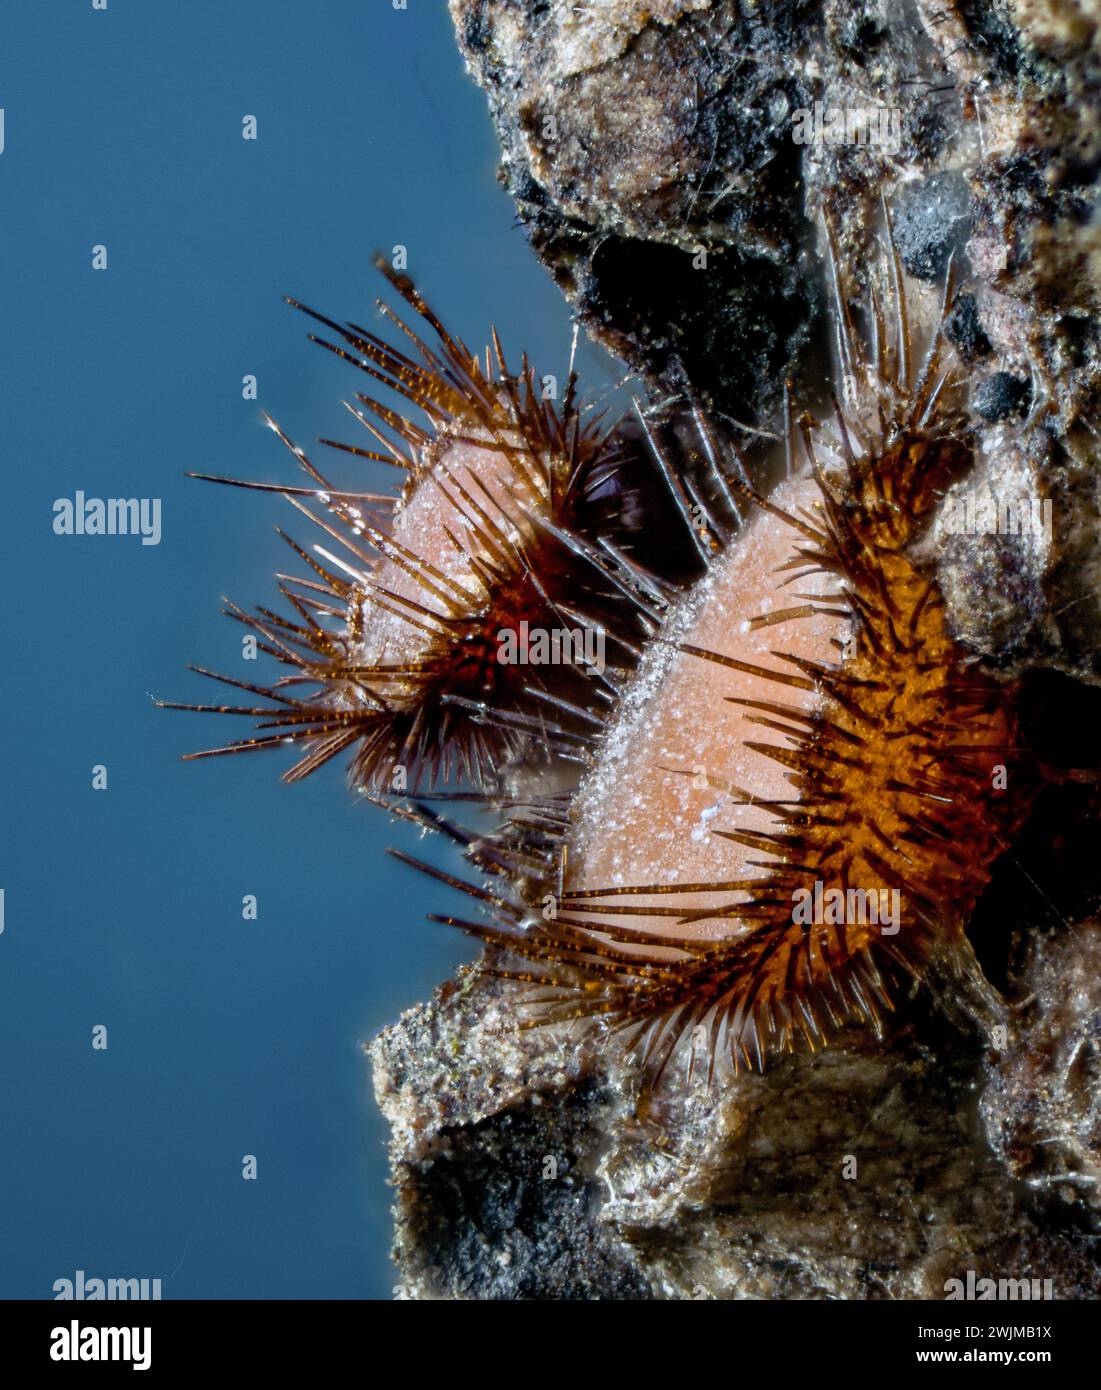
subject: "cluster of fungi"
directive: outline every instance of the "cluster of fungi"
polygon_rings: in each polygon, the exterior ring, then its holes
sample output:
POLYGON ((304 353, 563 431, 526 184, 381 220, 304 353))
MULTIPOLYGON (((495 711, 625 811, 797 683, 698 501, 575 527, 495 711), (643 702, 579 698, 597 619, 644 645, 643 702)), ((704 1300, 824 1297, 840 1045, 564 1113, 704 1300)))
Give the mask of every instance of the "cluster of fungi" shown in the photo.
POLYGON ((253 700, 233 705, 175 706, 254 718, 254 734, 195 757, 294 745, 291 781, 346 753, 353 782, 372 800, 459 843, 466 874, 416 864, 464 895, 470 912, 442 918, 487 943, 479 969, 517 982, 524 1025, 576 1024, 576 1035, 620 1040, 652 1087, 679 1055, 690 1074, 756 1068, 795 1046, 817 1048, 848 1023, 880 1029, 899 992, 934 968, 977 972, 965 928, 995 859, 1028 810, 1028 777, 1017 748, 1016 687, 985 672, 953 637, 925 542, 946 487, 967 473, 974 447, 943 325, 953 286, 921 356, 914 351, 903 276, 887 224, 883 259, 855 316, 842 291, 833 234, 824 228, 842 394, 820 421, 785 404, 783 479, 767 490, 698 402, 646 404, 610 423, 585 404, 572 375, 559 402, 527 362, 511 372, 496 336, 482 357, 449 334, 408 279, 379 263, 413 322, 388 309, 397 342, 306 310, 322 331, 313 338, 401 401, 398 409, 363 393, 350 405, 371 447, 321 443, 402 473, 397 494, 340 490, 278 429, 307 476, 305 486, 232 482, 282 494, 324 534, 309 549, 287 538, 303 572, 279 578, 286 611, 229 609, 284 672, 267 687, 216 675, 253 700), (561 660, 503 659, 504 637, 561 634, 561 660), (496 816, 496 829, 466 830, 439 806, 472 801, 496 816), (892 916, 847 910, 854 902, 895 904, 892 916), (842 903, 838 911, 799 912, 805 901, 842 903))

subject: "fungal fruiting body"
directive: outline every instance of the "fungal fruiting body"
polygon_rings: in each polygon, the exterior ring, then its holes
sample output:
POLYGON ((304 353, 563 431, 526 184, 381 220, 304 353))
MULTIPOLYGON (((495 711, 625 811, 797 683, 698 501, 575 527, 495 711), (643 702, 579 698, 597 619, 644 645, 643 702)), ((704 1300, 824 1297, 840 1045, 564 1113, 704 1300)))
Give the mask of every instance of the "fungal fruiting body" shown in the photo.
POLYGON ((598 1019, 640 1057, 650 1081, 659 1076, 683 1038, 692 1036, 690 1056, 710 1072, 718 1062, 757 1068, 801 1039, 814 1048, 845 1021, 882 1025, 896 975, 920 976, 932 964, 974 974, 965 925, 996 857, 1028 801, 1014 746, 1014 689, 981 671, 951 636, 943 600, 921 544, 942 491, 970 460, 962 416, 944 403, 949 392, 939 329, 919 371, 913 371, 901 271, 892 257, 893 333, 873 297, 868 358, 838 291, 836 308, 845 379, 857 386, 829 429, 804 418, 805 469, 759 509, 745 533, 670 619, 612 722, 558 847, 562 891, 550 914, 508 908, 497 894, 495 923, 461 925, 504 950, 491 969, 534 984, 535 1019, 598 1019))
POLYGON ((265 733, 196 756, 252 750, 291 741, 305 747, 287 780, 299 778, 345 750, 352 750, 352 780, 369 792, 432 790, 463 779, 482 791, 499 790, 502 770, 522 761, 571 761, 614 697, 619 674, 632 668, 666 605, 669 587, 602 538, 588 539, 583 521, 592 496, 623 465, 614 439, 594 421, 583 422, 571 375, 562 405, 547 397, 526 359, 518 376, 509 372, 496 337, 483 362, 447 332, 409 280, 378 264, 439 341, 433 348, 394 315, 414 355, 407 355, 371 332, 304 310, 337 338, 315 340, 383 384, 425 415, 427 430, 365 394, 349 407, 374 440, 372 449, 320 441, 358 457, 395 464, 407 475, 399 498, 340 491, 277 429, 310 477, 309 488, 261 487, 285 494, 328 538, 310 553, 290 542, 311 573, 305 578, 280 577, 294 617, 227 610, 257 632, 264 650, 293 671, 267 688, 215 677, 268 699, 267 706, 174 706, 257 717, 265 733), (330 514, 321 517, 303 505, 302 496, 315 498, 330 514))

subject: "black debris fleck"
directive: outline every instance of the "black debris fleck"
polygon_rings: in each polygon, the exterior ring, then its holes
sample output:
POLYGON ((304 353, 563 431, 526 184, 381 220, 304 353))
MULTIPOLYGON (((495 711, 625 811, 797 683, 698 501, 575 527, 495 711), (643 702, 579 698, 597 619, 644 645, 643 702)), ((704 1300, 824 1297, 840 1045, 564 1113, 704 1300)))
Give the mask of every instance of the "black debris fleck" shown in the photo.
POLYGON ((984 419, 991 422, 1001 420, 1014 413, 1023 413, 1031 398, 1031 387, 1028 381, 1006 372, 996 372, 984 379, 973 394, 972 404, 976 412, 984 419))
POLYGON ((974 295, 963 293, 958 296, 945 324, 945 334, 968 363, 991 354, 992 346, 980 323, 974 295))
POLYGON ((918 279, 933 280, 945 273, 951 254, 956 251, 958 261, 970 228, 969 188, 961 174, 947 173, 934 175, 906 186, 899 194, 895 212, 895 239, 907 271, 918 279))

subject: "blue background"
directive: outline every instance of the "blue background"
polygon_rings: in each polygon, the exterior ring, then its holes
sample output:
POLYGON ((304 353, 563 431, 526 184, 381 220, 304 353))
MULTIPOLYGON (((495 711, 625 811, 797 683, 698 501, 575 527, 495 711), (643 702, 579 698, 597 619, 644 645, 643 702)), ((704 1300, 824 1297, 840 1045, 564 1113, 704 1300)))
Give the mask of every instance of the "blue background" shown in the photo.
MULTIPOLYGON (((263 665, 241 662, 241 627, 217 614, 222 593, 249 607, 276 599, 273 571, 292 559, 272 528, 305 529, 282 499, 188 481, 188 468, 266 481, 295 481, 291 458, 258 418, 266 407, 298 442, 359 432, 339 400, 367 383, 305 339, 306 322, 280 301, 288 292, 335 316, 370 322, 380 284, 368 258, 375 247, 408 246, 409 268, 446 321, 473 345, 495 321, 507 348, 564 377, 570 338, 568 309, 529 251, 495 175, 497 152, 483 96, 464 73, 442 0, 411 0, 403 13, 384 0, 131 0, 42 0, 6 6, 0 24, 0 104, 6 112, 6 148, 0 156, 0 436, 3 448, 5 827, 0 875, 7 925, 0 939, 0 1297, 45 1298, 59 1277, 161 1277, 164 1297, 389 1297, 393 1284, 384 1125, 374 1108, 362 1041, 428 992, 474 947, 422 918, 447 906, 447 892, 382 854, 387 843, 425 852, 414 833, 354 798, 337 763, 295 788, 278 782, 291 756, 279 752, 186 764, 179 754, 247 733, 248 723, 157 711, 148 696, 207 701, 217 688, 184 668, 191 661, 254 680, 263 665), (164 538, 54 536, 52 503, 81 489, 89 496, 162 497, 164 538), (258 1156, 259 1181, 242 1181, 242 1155, 258 1156), (242 920, 243 894, 259 897, 258 921, 242 920), (243 374, 258 376, 258 401, 242 400, 243 374), (109 789, 92 791, 92 766, 107 765, 109 789), (90 268, 94 244, 108 246, 108 270, 90 268), (243 115, 257 116, 259 140, 241 139, 243 115), (92 1050, 94 1025, 108 1026, 108 1051, 92 1050)), ((315 450, 347 488, 393 485, 392 471, 315 450)), ((601 385, 614 380, 615 366, 583 347, 582 363, 601 385)))

